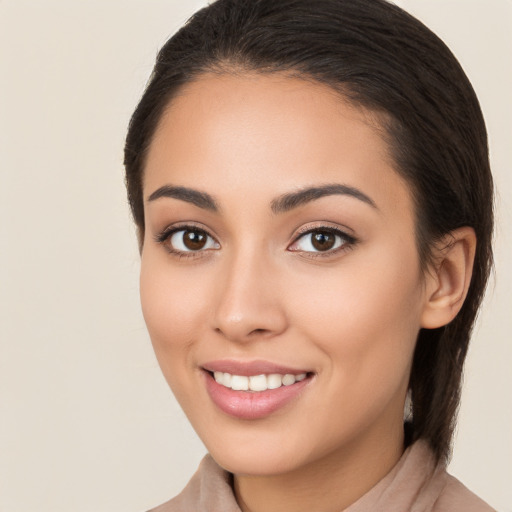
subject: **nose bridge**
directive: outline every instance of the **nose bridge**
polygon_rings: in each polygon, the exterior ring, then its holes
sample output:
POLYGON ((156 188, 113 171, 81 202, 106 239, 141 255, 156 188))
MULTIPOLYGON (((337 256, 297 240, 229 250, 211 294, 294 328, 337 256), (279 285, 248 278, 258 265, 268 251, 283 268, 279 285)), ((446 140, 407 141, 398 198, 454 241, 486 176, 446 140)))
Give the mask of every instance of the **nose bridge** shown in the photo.
POLYGON ((247 341, 257 335, 270 337, 281 332, 286 328, 286 319, 283 306, 279 296, 279 289, 276 285, 277 269, 268 253, 247 245, 233 252, 223 262, 223 270, 220 274, 216 302, 214 322, 214 329, 230 339, 237 341, 247 341))

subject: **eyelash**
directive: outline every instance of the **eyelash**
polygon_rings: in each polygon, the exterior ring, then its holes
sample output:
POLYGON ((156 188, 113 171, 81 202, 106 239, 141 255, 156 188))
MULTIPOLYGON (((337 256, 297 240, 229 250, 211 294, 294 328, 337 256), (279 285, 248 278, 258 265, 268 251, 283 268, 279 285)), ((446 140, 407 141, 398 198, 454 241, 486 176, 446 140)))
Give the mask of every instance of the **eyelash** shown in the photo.
POLYGON ((304 251, 292 250, 295 252, 300 252, 304 257, 313 258, 326 258, 331 257, 341 252, 343 252, 353 248, 358 243, 358 239, 353 236, 348 234, 340 229, 332 226, 321 226, 310 227, 299 230, 299 234, 290 245, 291 247, 300 240, 308 235, 316 233, 326 233, 342 238, 342 245, 334 249, 330 249, 325 251, 304 251))
POLYGON ((192 251, 183 251, 174 249, 169 242, 171 237, 175 234, 182 231, 190 231, 203 234, 218 243, 205 229, 193 224, 184 224, 186 225, 171 226, 167 227, 160 233, 155 236, 155 241, 160 244, 163 245, 168 252, 179 259, 199 258, 205 250, 192 251))
MULTIPOLYGON (((314 226, 316 227, 303 228, 288 247, 292 246, 300 240, 308 235, 315 233, 327 233, 342 238, 342 245, 332 250, 320 251, 302 251, 295 249, 289 251, 294 252, 299 252, 306 257, 310 258, 329 257, 352 248, 358 243, 358 239, 337 228, 330 226, 314 226)), ((201 257, 203 253, 211 249, 192 251, 183 251, 174 249, 168 242, 173 235, 181 231, 190 231, 203 234, 218 244, 215 238, 209 234, 207 230, 198 226, 191 224, 172 226, 168 227, 155 236, 155 241, 164 246, 167 251, 174 256, 180 259, 184 259, 201 257)))

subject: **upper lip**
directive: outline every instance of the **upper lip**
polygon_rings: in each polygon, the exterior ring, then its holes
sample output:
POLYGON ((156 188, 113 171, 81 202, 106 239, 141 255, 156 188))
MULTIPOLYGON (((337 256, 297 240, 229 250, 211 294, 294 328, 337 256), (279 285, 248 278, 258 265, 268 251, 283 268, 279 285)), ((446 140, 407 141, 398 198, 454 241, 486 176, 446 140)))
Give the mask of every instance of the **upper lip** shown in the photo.
POLYGON ((222 360, 217 360, 208 362, 202 365, 202 368, 211 372, 220 372, 229 373, 233 375, 248 376, 252 376, 264 374, 289 374, 298 375, 304 373, 309 373, 309 371, 305 369, 299 369, 268 361, 262 360, 244 361, 226 359, 222 360))

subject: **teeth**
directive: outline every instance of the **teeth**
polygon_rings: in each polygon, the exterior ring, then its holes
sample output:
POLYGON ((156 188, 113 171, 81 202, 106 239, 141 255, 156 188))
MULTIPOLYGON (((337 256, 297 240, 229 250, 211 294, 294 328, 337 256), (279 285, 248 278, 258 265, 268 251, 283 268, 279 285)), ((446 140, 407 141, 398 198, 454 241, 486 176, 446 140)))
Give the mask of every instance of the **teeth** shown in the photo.
POLYGON ((216 382, 228 388, 235 390, 248 391, 248 390, 256 392, 276 389, 282 386, 288 386, 305 379, 308 374, 304 373, 295 375, 291 374, 277 374, 246 376, 233 375, 225 372, 214 372, 214 378, 216 382))
POLYGON ((295 383, 295 376, 291 374, 287 374, 282 378, 282 382, 284 386, 288 386, 295 383))
POLYGON ((267 379, 265 375, 259 375, 257 376, 251 376, 249 379, 249 389, 253 391, 263 391, 267 389, 267 379))
POLYGON ((278 374, 271 374, 267 376, 267 388, 270 389, 276 389, 282 386, 282 375, 278 374))
POLYGON ((223 373, 223 382, 222 380, 223 385, 227 387, 231 387, 232 377, 232 375, 228 373, 223 373))
POLYGON ((249 377, 245 376, 232 375, 231 382, 231 389, 236 390, 241 390, 245 391, 249 389, 249 377))

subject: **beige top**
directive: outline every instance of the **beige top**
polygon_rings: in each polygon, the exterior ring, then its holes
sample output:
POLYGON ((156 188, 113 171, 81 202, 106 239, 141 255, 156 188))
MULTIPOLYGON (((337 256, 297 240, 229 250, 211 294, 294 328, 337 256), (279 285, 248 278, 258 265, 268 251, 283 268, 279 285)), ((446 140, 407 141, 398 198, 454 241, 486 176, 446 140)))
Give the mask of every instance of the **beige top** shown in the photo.
MULTIPOLYGON (((344 512, 490 512, 494 510, 469 490, 459 481, 447 473, 443 465, 436 466, 433 454, 425 442, 419 440, 406 450, 396 466, 364 496, 343 511, 344 512)), ((235 499, 231 485, 231 475, 218 466, 208 454, 202 461, 198 470, 185 488, 179 495, 149 512, 241 512, 235 499)))

